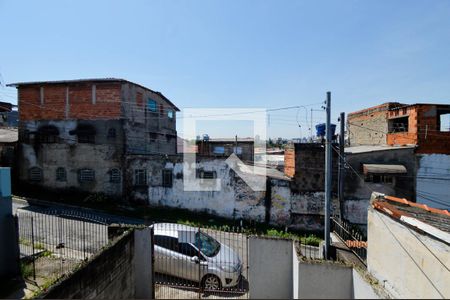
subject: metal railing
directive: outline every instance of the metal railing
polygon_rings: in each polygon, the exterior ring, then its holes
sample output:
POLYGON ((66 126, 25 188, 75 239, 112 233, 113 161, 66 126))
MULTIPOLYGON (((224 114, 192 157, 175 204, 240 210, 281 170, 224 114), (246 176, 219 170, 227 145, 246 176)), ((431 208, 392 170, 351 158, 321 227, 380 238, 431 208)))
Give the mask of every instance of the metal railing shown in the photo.
POLYGON ((331 220, 331 229, 354 254, 360 259, 362 263, 366 265, 367 251, 367 241, 362 234, 352 228, 350 224, 342 220, 337 219, 332 217, 331 220))
POLYGON ((80 263, 86 260, 99 251, 108 244, 108 227, 104 221, 97 216, 75 211, 57 210, 32 210, 19 209, 15 215, 21 262, 21 270, 23 278, 37 283, 43 282, 57 278, 71 271, 80 263))

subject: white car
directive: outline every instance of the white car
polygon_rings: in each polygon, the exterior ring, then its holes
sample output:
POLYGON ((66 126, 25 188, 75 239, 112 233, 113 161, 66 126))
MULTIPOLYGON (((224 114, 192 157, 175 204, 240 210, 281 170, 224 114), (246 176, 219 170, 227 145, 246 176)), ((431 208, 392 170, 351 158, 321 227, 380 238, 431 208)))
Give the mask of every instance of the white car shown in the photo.
POLYGON ((191 281, 200 282, 205 290, 217 290, 221 288, 233 287, 238 284, 241 276, 242 267, 241 260, 236 252, 226 245, 218 241, 209 235, 193 227, 184 225, 167 223, 152 224, 154 230, 155 272, 173 276, 191 281))

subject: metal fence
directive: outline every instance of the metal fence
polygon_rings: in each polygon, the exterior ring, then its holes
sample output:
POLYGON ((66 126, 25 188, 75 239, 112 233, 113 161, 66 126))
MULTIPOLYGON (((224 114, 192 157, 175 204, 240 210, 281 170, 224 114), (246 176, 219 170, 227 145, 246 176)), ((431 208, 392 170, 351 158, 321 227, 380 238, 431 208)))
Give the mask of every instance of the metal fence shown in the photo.
POLYGON ((362 234, 357 231, 348 223, 344 221, 335 218, 331 218, 331 228, 332 230, 353 253, 360 259, 363 264, 366 264, 367 252, 367 241, 362 234))
POLYGON ((217 298, 248 298, 248 238, 241 227, 232 227, 227 230, 218 230, 194 227, 177 224, 162 223, 153 225, 153 244, 155 280, 155 298, 162 299, 217 298))
MULTIPOLYGON (((308 245, 305 243, 302 244, 300 240, 296 240, 294 241, 295 245, 295 248, 300 256, 306 259, 312 259, 316 260, 323 259, 323 248, 319 246, 316 246, 308 245)), ((304 238, 306 241, 306 236, 304 238)))
POLYGON ((16 214, 17 234, 19 243, 21 262, 21 269, 24 279, 33 280, 38 284, 53 279, 57 278, 72 270, 80 263, 84 261, 97 252, 108 243, 108 229, 105 220, 96 216, 75 211, 57 210, 34 210, 34 211, 19 209, 16 214))

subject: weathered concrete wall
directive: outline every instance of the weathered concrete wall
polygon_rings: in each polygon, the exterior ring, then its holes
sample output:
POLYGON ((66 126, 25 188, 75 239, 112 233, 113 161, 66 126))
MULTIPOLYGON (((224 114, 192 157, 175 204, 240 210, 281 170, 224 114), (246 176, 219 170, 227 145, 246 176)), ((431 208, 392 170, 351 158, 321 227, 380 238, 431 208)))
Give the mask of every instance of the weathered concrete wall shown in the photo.
MULTIPOLYGON (((364 279, 364 278, 357 270, 353 269, 352 271, 353 299, 380 299, 380 297, 375 291, 374 287, 365 280, 364 279)), ((378 290, 380 290, 379 287, 378 290)), ((383 296, 385 296, 384 293, 383 296)))
POLYGON ((415 184, 414 177, 416 173, 416 168, 414 148, 405 148, 401 149, 396 149, 358 153, 346 153, 346 159, 348 163, 359 175, 348 169, 345 174, 345 198, 343 206, 343 215, 344 219, 365 229, 367 225, 367 209, 369 205, 369 201, 372 191, 376 191, 384 194, 415 200, 415 184), (365 176, 363 172, 362 164, 397 164, 404 165, 407 170, 407 174, 399 174, 395 178, 393 184, 367 182, 364 180, 365 176))
POLYGON ((215 171, 218 179, 221 179, 221 189, 218 191, 184 191, 183 176, 183 162, 176 163, 166 162, 162 165, 158 162, 150 162, 149 170, 151 175, 148 190, 149 204, 154 205, 181 208, 197 211, 202 211, 229 218, 243 218, 260 222, 264 221, 265 215, 265 208, 264 204, 265 196, 265 192, 254 192, 229 168, 224 159, 205 159, 197 162, 197 168, 202 168, 206 171, 215 171), (173 172, 173 187, 162 187, 162 169, 171 169, 173 172))
POLYGON ((352 268, 342 265, 330 262, 322 261, 317 262, 309 261, 301 261, 297 266, 299 275, 298 278, 298 294, 293 297, 300 299, 328 299, 332 298, 337 299, 349 299, 353 297, 352 274, 352 268))
POLYGON ((347 123, 348 127, 350 146, 362 145, 382 145, 386 144, 386 134, 388 130, 387 111, 390 105, 389 102, 381 105, 349 114, 347 118, 347 123))
POLYGON ((350 146, 365 145, 385 145, 387 142, 387 133, 389 129, 389 124, 388 120, 389 110, 399 107, 405 106, 405 104, 394 102, 388 102, 380 105, 349 113, 347 117, 347 125, 348 127, 350 146))
POLYGON ((318 261, 311 260, 311 261, 300 260, 298 256, 296 247, 293 247, 293 265, 292 270, 293 278, 292 287, 294 299, 337 299, 341 298, 356 299, 379 299, 380 297, 377 292, 385 296, 385 292, 377 284, 373 282, 373 278, 363 270, 359 271, 349 266, 341 264, 322 260, 318 261))
POLYGON ((135 293, 134 298, 139 299, 149 299, 153 297, 152 274, 152 249, 151 228, 147 227, 147 228, 139 230, 134 230, 134 263, 135 283, 135 293))
MULTIPOLYGON (((294 143, 295 155, 295 169, 292 183, 291 184, 291 189, 295 192, 301 193, 306 192, 323 192, 325 188, 324 181, 325 183, 325 149, 323 145, 318 143, 294 143)), ((332 151, 333 188, 333 192, 337 192, 337 171, 338 155, 336 151, 332 151)), ((293 170, 289 170, 289 174, 291 174, 293 170)), ((288 161, 288 165, 293 163, 288 161)))
POLYGON ((124 129, 126 136, 126 149, 128 154, 164 154, 171 155, 176 154, 177 137, 176 126, 176 116, 175 107, 169 103, 158 93, 143 88, 133 84, 127 83, 122 85, 122 94, 124 99, 127 99, 122 106, 124 118, 124 129), (148 98, 156 102, 156 112, 153 112, 148 109, 147 102, 148 98), (174 116, 169 119, 168 110, 172 110, 174 116))
POLYGON ((450 178, 450 155, 440 154, 423 154, 421 155, 417 155, 417 176, 416 180, 417 194, 417 202, 426 204, 431 207, 450 210, 450 202, 448 201, 450 193, 450 185, 448 181, 450 178))
POLYGON ((19 156, 19 180, 30 183, 29 178, 29 168, 38 167, 42 169, 43 180, 34 184, 50 189, 59 190, 68 190, 72 188, 88 192, 102 192, 116 196, 122 196, 122 182, 110 182, 110 170, 117 167, 123 173, 122 163, 123 157, 123 133, 121 129, 121 121, 115 120, 103 121, 99 120, 91 121, 36 121, 22 122, 21 133, 31 135, 30 139, 21 141, 19 156), (59 143, 40 143, 38 139, 32 137, 39 127, 48 125, 55 126, 59 131, 59 143), (77 136, 72 132, 81 124, 92 125, 96 129, 95 144, 77 143, 77 136), (78 172, 82 167, 95 170, 95 181, 79 183, 78 172), (66 181, 56 181, 56 170, 59 166, 65 168, 67 176, 66 181), (107 137, 110 129, 115 129, 116 135, 115 139, 107 137))
MULTIPOLYGON (((198 158, 196 168, 208 171, 215 171, 217 177, 220 181, 220 190, 211 192, 201 191, 185 191, 183 181, 183 163, 180 157, 174 157, 163 159, 150 159, 143 157, 129 160, 128 171, 133 173, 133 169, 140 168, 148 170, 148 197, 144 191, 145 187, 133 187, 130 193, 136 198, 146 201, 151 205, 179 208, 205 212, 228 218, 252 220, 262 222, 269 220, 271 224, 291 227, 302 230, 318 231, 323 229, 324 201, 324 192, 296 193, 290 189, 290 181, 272 178, 268 182, 271 188, 266 191, 255 192, 226 164, 225 159, 205 158, 198 158), (162 170, 171 170, 173 181, 172 187, 162 187, 162 170), (270 193, 269 199, 266 198, 266 193, 270 193)), ((335 198, 332 205, 333 213, 338 213, 339 206, 335 198)))
POLYGON ((450 250, 449 246, 426 235, 416 232, 387 216, 370 207, 368 215, 368 253, 367 262, 369 272, 380 281, 393 297, 398 298, 450 298, 450 277, 447 269, 450 264, 450 250))
POLYGON ((370 203, 370 199, 355 199, 357 200, 349 199, 345 199, 343 209, 344 209, 343 213, 344 219, 353 224, 363 225, 367 225, 367 211, 370 203))
POLYGON ((293 273, 292 269, 293 259, 293 243, 291 240, 273 239, 255 237, 249 237, 249 287, 251 299, 292 299, 293 295, 293 273))
POLYGON ((136 273, 134 269, 135 240, 133 232, 130 232, 114 244, 102 252, 87 264, 76 271, 67 278, 49 289, 49 291, 43 295, 43 298, 50 299, 67 299, 78 298, 92 299, 97 298, 120 299, 130 299, 135 297, 135 283, 136 277, 142 275, 136 273))

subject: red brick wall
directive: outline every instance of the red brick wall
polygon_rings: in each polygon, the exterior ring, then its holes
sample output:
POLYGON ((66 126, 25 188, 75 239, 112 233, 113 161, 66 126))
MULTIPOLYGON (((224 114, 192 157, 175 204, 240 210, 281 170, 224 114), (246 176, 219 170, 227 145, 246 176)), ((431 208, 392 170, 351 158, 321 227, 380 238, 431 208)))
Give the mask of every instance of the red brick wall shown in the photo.
POLYGON ((96 83, 96 101, 94 105, 92 102, 92 83, 83 83, 81 84, 59 85, 54 84, 50 85, 43 85, 44 89, 44 105, 40 104, 40 86, 19 86, 19 108, 20 120, 24 121, 35 120, 58 120, 65 119, 66 103, 66 88, 69 87, 69 100, 68 119, 115 119, 121 116, 121 83, 96 83))
POLYGON ((293 149, 285 149, 284 158, 284 172, 286 176, 293 177, 295 174, 295 150, 293 149))
POLYGON ((136 102, 138 107, 144 107, 144 105, 143 94, 141 92, 137 92, 136 95, 136 102))

